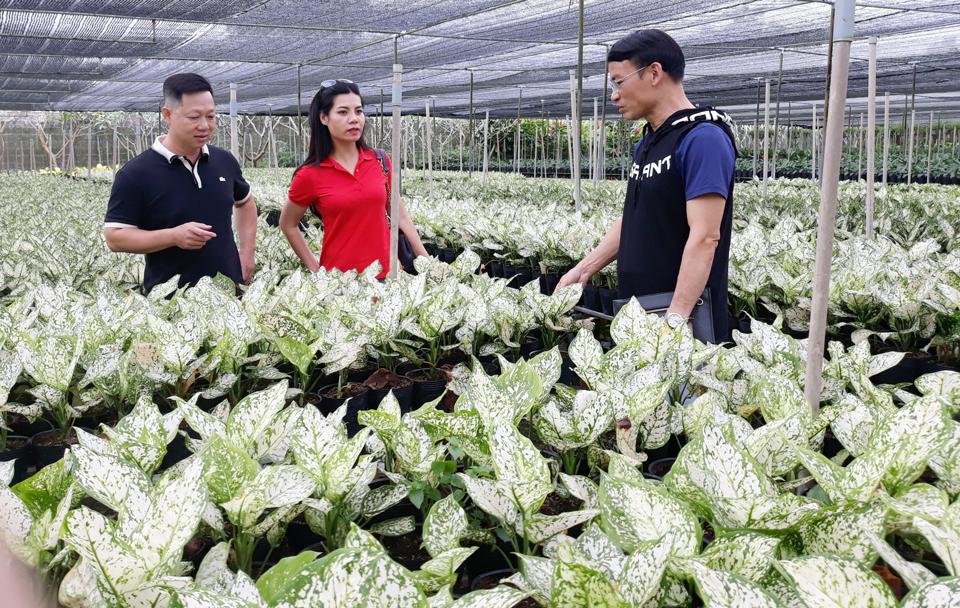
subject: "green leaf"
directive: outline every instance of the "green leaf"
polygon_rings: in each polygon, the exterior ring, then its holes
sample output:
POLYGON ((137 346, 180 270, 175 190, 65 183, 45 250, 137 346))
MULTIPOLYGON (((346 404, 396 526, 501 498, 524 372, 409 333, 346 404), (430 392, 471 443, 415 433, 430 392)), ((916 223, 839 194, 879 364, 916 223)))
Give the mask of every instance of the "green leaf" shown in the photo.
MULTIPOLYGON (((594 336, 592 331, 585 329, 581 329, 568 348, 568 353, 571 359, 578 368, 591 369, 596 369, 600 368, 603 355, 603 351, 599 342, 594 336)), ((575 370, 579 373, 583 370, 575 370)))
POLYGON ((226 542, 221 542, 208 551, 197 570, 195 577, 195 581, 198 588, 207 589, 213 591, 226 591, 225 579, 232 578, 232 573, 228 568, 227 563, 230 553, 230 544, 226 542))
POLYGON ((937 608, 960 605, 960 576, 948 579, 942 579, 930 582, 921 587, 915 589, 904 598, 901 608, 937 608))
POLYGON ((912 589, 916 589, 937 577, 921 564, 907 561, 899 553, 877 534, 868 529, 863 529, 862 532, 887 565, 898 572, 906 585, 912 589))
POLYGON ((148 568, 134 547, 126 543, 116 534, 113 524, 100 514, 86 508, 82 508, 68 515, 66 532, 64 541, 97 571, 101 591, 105 597, 119 603, 124 590, 133 588, 146 577, 148 568))
POLYGON ((287 381, 281 381, 264 390, 249 394, 245 397, 233 408, 227 421, 227 437, 238 446, 246 448, 251 446, 256 437, 269 428, 275 417, 283 408, 285 404, 285 396, 288 386, 287 381))
POLYGON ((601 512, 595 509, 589 510, 571 511, 551 516, 536 514, 528 518, 524 518, 523 525, 523 534, 532 543, 542 543, 552 536, 592 519, 601 512))
POLYGON ((601 478, 599 498, 603 529, 620 547, 629 552, 635 551, 643 542, 658 540, 673 532, 677 535, 674 551, 679 556, 694 556, 699 548, 702 534, 698 520, 695 515, 666 489, 648 484, 620 480, 603 474, 601 478))
POLYGON ((540 453, 528 438, 524 437, 511 422, 497 424, 492 428, 488 438, 498 480, 512 485, 517 504, 525 513, 534 513, 539 509, 545 497, 553 490, 549 468, 540 453))
POLYGON ((402 536, 411 533, 416 529, 414 516, 405 516, 388 520, 374 524, 370 528, 370 533, 389 537, 402 536))
POLYGON ((884 485, 891 491, 897 491, 907 487, 920 477, 926 467, 930 455, 937 452, 948 439, 947 418, 944 402, 938 397, 923 397, 916 399, 882 421, 874 431, 871 437, 871 450, 893 451, 894 455, 883 478, 884 485))
POLYGON ((713 570, 695 561, 686 562, 692 570, 699 594, 708 608, 738 608, 747 606, 759 608, 780 608, 781 604, 778 600, 755 583, 748 579, 732 572, 719 571, 713 570))
POLYGON ((798 558, 776 562, 775 565, 781 573, 793 581, 798 595, 809 606, 820 608, 896 608, 897 602, 888 585, 878 576, 855 561, 847 558, 823 555, 798 558))
POLYGON ((602 573, 581 564, 571 563, 559 559, 555 560, 552 590, 552 601, 554 608, 580 608, 586 606, 593 608, 629 608, 615 589, 609 579, 602 573))
POLYGON ((244 487, 256 478, 260 471, 259 465, 245 452, 224 437, 219 437, 207 443, 200 455, 204 465, 204 475, 212 500, 219 504, 224 504, 240 494, 244 487))
POLYGON ((452 604, 451 608, 504 608, 512 606, 529 596, 529 594, 510 587, 503 586, 499 586, 493 589, 475 591, 465 595, 452 604))
POLYGON ((630 606, 644 606, 656 595, 660 588, 672 548, 674 538, 665 539, 644 544, 624 561, 623 568, 618 578, 618 590, 623 597, 630 606))
MULTIPOLYGON (((136 521, 142 521, 151 505, 150 497, 151 485, 146 475, 135 465, 115 457, 99 454, 80 445, 71 449, 71 454, 74 461, 73 471, 76 481, 89 495, 118 513, 129 514, 130 518, 136 521)), ((77 430, 78 435, 84 431, 77 430)))
POLYGON ((313 551, 305 551, 300 554, 282 559, 274 566, 261 575, 256 584, 261 596, 269 606, 276 596, 293 576, 315 560, 320 554, 313 551))
POLYGON ((12 487, 12 491, 21 499, 34 518, 39 518, 47 511, 55 511, 58 505, 66 495, 74 481, 69 465, 70 459, 64 458, 42 469, 29 478, 12 487))
POLYGON ((776 551, 780 544, 779 539, 756 532, 744 531, 736 531, 716 537, 700 555, 700 561, 711 570, 720 570, 735 573, 757 583, 770 568, 772 562, 776 557, 776 551))
POLYGON ((458 547, 439 554, 435 556, 421 566, 421 570, 432 574, 438 577, 445 577, 454 574, 459 567, 479 548, 477 547, 470 547, 462 548, 458 547))
POLYGON ((867 529, 879 535, 884 534, 887 509, 882 503, 876 502, 867 508, 845 511, 824 511, 816 518, 801 524, 799 528, 800 535, 803 540, 805 553, 812 554, 828 553, 849 557, 868 567, 875 562, 877 556, 868 538, 861 531, 867 529))
POLYGON ((465 513, 451 495, 434 504, 424 521, 422 534, 423 538, 423 543, 432 557, 436 557, 448 551, 459 548, 461 535, 467 529, 468 525, 465 513))
POLYGON ((203 477, 202 462, 194 461, 178 477, 167 472, 153 490, 149 508, 138 521, 140 525, 132 535, 130 542, 139 549, 141 557, 151 571, 156 571, 182 555, 184 545, 192 538, 201 520, 207 499, 207 492, 203 477))
POLYGON ((960 576, 960 535, 957 531, 938 527, 916 516, 913 521, 914 526, 922 533, 952 576, 960 576))
POLYGON ((169 606, 172 608, 258 608, 258 604, 251 603, 240 598, 223 595, 203 589, 197 589, 188 591, 182 590, 173 592, 169 606))

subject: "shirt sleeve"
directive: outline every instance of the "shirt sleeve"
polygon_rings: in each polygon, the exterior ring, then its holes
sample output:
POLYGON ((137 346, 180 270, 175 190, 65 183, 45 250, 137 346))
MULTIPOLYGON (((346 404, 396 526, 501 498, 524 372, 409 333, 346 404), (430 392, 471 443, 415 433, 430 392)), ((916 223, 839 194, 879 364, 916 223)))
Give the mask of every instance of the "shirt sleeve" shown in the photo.
POLYGON ((112 187, 105 219, 104 228, 140 228, 144 213, 144 202, 142 193, 135 179, 126 171, 121 170, 117 173, 112 187))
POLYGON ((293 178, 288 194, 289 200, 298 205, 307 208, 317 202, 317 193, 310 175, 309 168, 305 167, 297 171, 293 178))
POLYGON ((234 199, 235 206, 239 206, 244 204, 249 201, 252 194, 252 190, 249 184, 242 175, 242 171, 238 163, 234 158, 234 162, 236 165, 235 176, 233 185, 234 199))
POLYGON ((731 140, 720 127, 708 123, 694 127, 683 140, 677 150, 678 168, 685 187, 685 199, 690 200, 708 194, 718 194, 724 197, 728 196, 735 163, 735 152, 731 140))

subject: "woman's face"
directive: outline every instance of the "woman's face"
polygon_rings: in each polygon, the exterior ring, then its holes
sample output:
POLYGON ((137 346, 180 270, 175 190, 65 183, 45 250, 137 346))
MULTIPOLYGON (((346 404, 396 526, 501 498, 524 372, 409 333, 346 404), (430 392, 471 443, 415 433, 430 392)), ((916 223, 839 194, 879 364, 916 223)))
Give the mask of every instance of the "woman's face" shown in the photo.
POLYGON ((334 141, 355 142, 359 140, 363 132, 365 121, 361 99, 359 95, 352 93, 338 94, 334 99, 329 114, 320 113, 320 122, 327 126, 334 141))

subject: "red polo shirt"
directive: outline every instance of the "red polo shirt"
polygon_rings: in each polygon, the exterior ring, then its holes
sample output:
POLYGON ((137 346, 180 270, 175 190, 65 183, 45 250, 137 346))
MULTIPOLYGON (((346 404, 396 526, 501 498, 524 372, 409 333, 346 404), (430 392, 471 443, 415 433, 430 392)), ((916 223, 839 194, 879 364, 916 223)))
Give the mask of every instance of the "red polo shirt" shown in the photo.
MULTIPOLYGON (((294 176, 288 195, 291 201, 303 207, 314 205, 322 217, 324 229, 319 265, 325 269, 354 270, 362 271, 378 259, 383 269, 378 278, 384 278, 389 270, 389 229, 386 215, 388 202, 387 189, 389 184, 373 149, 361 149, 359 161, 352 174, 330 157, 317 166, 302 167, 294 176)), ((386 160, 388 170, 393 169, 388 156, 386 160)))

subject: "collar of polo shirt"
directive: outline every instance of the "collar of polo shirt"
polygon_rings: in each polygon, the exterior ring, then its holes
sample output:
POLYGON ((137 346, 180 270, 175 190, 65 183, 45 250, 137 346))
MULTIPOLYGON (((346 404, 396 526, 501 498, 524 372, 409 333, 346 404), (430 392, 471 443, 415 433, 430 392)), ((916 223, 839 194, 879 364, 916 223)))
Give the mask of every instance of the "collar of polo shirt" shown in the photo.
MULTIPOLYGON (((160 137, 157 137, 152 145, 152 149, 163 156, 171 164, 174 160, 184 158, 174 153, 165 147, 160 141, 160 137)), ((201 150, 201 157, 209 157, 209 147, 205 144, 201 150)))

